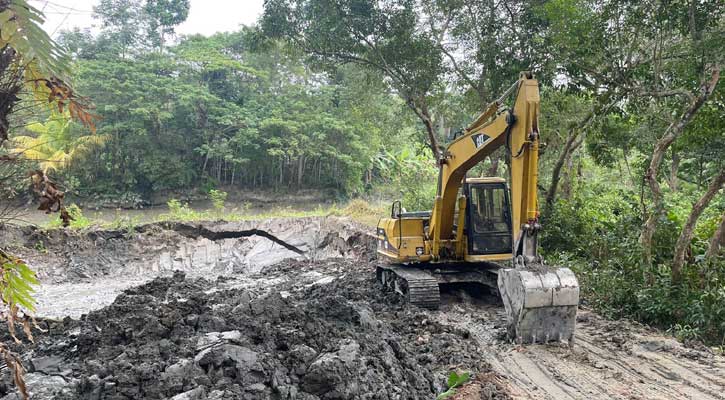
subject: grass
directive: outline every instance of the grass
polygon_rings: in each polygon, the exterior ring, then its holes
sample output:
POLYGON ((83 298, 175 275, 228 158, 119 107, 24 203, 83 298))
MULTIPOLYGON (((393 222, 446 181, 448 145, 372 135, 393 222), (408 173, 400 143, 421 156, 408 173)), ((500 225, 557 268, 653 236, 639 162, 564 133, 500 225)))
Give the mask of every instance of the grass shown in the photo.
POLYGON ((347 216, 360 223, 366 226, 375 227, 381 217, 385 216, 387 212, 387 208, 381 204, 374 205, 363 199, 353 199, 342 208, 337 208, 329 215, 343 216, 347 216))
POLYGON ((361 224, 373 227, 377 225, 379 218, 385 214, 385 208, 381 205, 376 206, 363 199, 353 199, 342 207, 335 204, 328 206, 319 206, 313 210, 299 210, 289 207, 276 209, 263 213, 248 213, 251 204, 247 203, 242 209, 236 208, 227 211, 223 201, 215 201, 213 210, 197 211, 190 208, 188 204, 183 203, 173 199, 168 202, 169 213, 159 216, 159 221, 203 221, 207 220, 242 221, 285 217, 290 218, 317 217, 333 216, 348 217, 361 224))
MULTIPOLYGON (((329 216, 348 217, 361 224, 372 227, 376 226, 379 219, 387 213, 387 208, 381 204, 376 205, 362 199, 354 199, 343 205, 334 204, 327 206, 319 206, 312 210, 301 210, 290 207, 279 208, 260 213, 250 213, 251 204, 247 203, 242 206, 229 209, 224 205, 224 195, 217 195, 212 208, 207 210, 194 210, 188 204, 175 199, 167 201, 168 212, 158 216, 153 222, 165 222, 172 221, 187 222, 223 220, 228 222, 281 218, 325 217, 329 216)), ((75 205, 70 205, 68 209, 74 219, 71 224, 70 229, 82 229, 93 227, 127 231, 130 236, 141 222, 140 217, 130 217, 117 212, 113 221, 109 222, 85 216, 81 208, 75 205)), ((48 224, 48 228, 59 228, 61 224, 59 217, 55 214, 48 224)))
MULTIPOLYGON (((93 221, 83 215, 81 208, 75 204, 71 204, 65 208, 71 216, 70 228, 75 229, 81 229, 86 228, 93 225, 93 221)), ((62 222, 59 213, 54 213, 51 220, 48 225, 51 228, 57 228, 62 226, 62 222)))

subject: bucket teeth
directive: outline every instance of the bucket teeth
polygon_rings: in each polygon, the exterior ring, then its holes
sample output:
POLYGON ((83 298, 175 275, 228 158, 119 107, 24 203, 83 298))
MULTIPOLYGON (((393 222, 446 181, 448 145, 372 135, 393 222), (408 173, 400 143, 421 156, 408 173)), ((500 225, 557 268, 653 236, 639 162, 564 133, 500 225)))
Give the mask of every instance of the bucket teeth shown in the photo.
POLYGON ((520 343, 544 343, 552 341, 573 341, 579 296, 579 285, 573 272, 567 268, 559 268, 540 271, 515 269, 503 269, 499 271, 498 286, 507 313, 508 332, 511 338, 520 343))

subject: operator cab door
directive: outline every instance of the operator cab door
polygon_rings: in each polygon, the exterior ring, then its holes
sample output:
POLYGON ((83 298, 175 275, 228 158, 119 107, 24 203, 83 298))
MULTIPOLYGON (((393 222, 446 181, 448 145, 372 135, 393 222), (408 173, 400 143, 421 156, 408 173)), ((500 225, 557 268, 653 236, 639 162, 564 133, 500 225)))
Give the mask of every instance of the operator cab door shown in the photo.
POLYGON ((468 255, 508 254, 512 252, 512 239, 511 216, 508 194, 506 183, 476 183, 466 184, 467 197, 466 220, 466 228, 468 243, 468 255))

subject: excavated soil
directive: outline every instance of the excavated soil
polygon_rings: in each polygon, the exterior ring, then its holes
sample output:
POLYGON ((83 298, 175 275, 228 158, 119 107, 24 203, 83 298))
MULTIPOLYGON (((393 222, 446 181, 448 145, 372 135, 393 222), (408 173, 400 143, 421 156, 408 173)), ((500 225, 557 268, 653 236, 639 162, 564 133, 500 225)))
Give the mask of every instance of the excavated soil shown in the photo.
MULTIPOLYGON (((519 398, 552 399, 723 399, 725 391, 725 359, 706 350, 687 348, 660 333, 629 321, 608 321, 587 310, 579 310, 576 344, 515 346, 506 340, 503 308, 496 298, 460 289, 445 289, 441 309, 433 312, 408 305, 375 283, 374 242, 363 228, 343 219, 313 218, 232 223, 205 223, 202 227, 211 232, 251 232, 256 229, 268 234, 213 240, 198 235, 199 227, 159 224, 145 225, 132 232, 108 231, 75 232, 58 230, 48 232, 26 227, 0 228, 0 243, 24 257, 39 273, 43 283, 38 314, 47 333, 36 332, 36 343, 13 347, 23 356, 28 372, 25 376, 34 399, 432 399, 445 390, 446 375, 452 370, 472 371, 474 379, 459 390, 453 399, 498 399, 519 398)), ((0 384, 0 399, 18 398, 6 373, 0 384)))

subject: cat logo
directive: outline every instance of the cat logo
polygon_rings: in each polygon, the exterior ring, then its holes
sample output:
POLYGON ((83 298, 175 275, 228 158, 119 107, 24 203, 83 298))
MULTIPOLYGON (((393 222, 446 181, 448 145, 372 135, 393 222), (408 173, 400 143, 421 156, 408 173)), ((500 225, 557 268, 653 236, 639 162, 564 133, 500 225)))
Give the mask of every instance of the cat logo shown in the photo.
POLYGON ((479 148, 485 144, 490 138, 488 135, 484 134, 475 134, 471 136, 471 137, 473 141, 476 148, 479 148))

